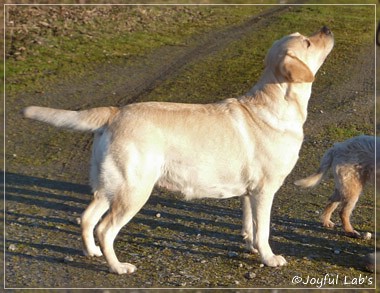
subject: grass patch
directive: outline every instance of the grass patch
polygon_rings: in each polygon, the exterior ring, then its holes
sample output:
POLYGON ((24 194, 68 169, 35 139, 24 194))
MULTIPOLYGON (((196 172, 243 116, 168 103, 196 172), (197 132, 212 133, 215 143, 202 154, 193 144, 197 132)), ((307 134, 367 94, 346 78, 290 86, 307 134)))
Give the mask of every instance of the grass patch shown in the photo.
POLYGON ((293 6, 289 13, 285 13, 272 20, 265 31, 254 31, 244 39, 232 43, 225 49, 198 62, 187 67, 182 75, 166 82, 152 93, 147 99, 166 101, 197 102, 211 102, 230 97, 234 97, 244 94, 259 78, 263 70, 263 62, 266 53, 274 41, 287 34, 297 31, 308 36, 324 25, 328 25, 335 34, 335 47, 318 74, 317 90, 328 85, 341 83, 350 76, 350 72, 341 72, 341 66, 351 61, 362 47, 369 44, 373 41, 374 33, 373 23, 374 19, 374 6, 293 6))
POLYGON ((7 93, 14 93, 26 89, 41 88, 42 84, 35 84, 36 80, 54 80, 60 77, 69 75, 80 76, 86 74, 90 68, 95 68, 97 64, 121 62, 127 62, 135 56, 142 56, 161 46, 185 44, 186 40, 193 35, 224 27, 233 24, 239 24, 251 16, 264 10, 264 6, 254 6, 233 8, 224 6, 219 7, 207 6, 109 6, 59 6, 49 7, 9 6, 6 15, 6 63, 7 93))
POLYGON ((328 125, 330 126, 327 126, 323 135, 325 137, 329 137, 333 141, 342 141, 348 138, 348 137, 352 137, 365 134, 369 132, 363 131, 364 129, 360 127, 357 126, 359 125, 347 125, 343 127, 341 127, 333 125, 328 125))

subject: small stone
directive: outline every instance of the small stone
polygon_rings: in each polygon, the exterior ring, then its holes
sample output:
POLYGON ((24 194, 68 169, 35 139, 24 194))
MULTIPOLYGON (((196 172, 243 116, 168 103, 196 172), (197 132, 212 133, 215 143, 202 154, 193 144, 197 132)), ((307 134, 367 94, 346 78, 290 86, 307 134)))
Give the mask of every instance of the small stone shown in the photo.
POLYGON ((15 251, 17 249, 15 244, 10 244, 8 248, 9 251, 15 251))
POLYGON ((370 240, 372 238, 372 234, 370 232, 366 232, 365 234, 364 232, 363 239, 366 240, 370 240))
POLYGON ((338 249, 335 249, 334 252, 334 254, 340 254, 342 252, 338 249))
POLYGON ((76 218, 76 223, 79 225, 81 225, 81 218, 79 217, 76 218))
POLYGON ((159 214, 158 212, 156 215, 157 218, 160 218, 161 216, 160 212, 159 214))
POLYGON ((237 280, 234 281, 235 285, 240 285, 240 282, 237 280))
POLYGON ((256 277, 256 274, 252 272, 248 272, 243 276, 247 279, 252 279, 256 277))
POLYGON ((239 263, 238 267, 241 268, 243 267, 243 264, 241 263, 239 263))
POLYGON ((262 268, 264 267, 264 264, 260 264, 259 267, 262 268))
POLYGON ((238 253, 233 251, 229 251, 228 254, 229 257, 234 258, 232 257, 237 257, 238 255, 238 253))
POLYGON ((63 260, 65 263, 72 262, 75 260, 70 256, 66 256, 63 260))

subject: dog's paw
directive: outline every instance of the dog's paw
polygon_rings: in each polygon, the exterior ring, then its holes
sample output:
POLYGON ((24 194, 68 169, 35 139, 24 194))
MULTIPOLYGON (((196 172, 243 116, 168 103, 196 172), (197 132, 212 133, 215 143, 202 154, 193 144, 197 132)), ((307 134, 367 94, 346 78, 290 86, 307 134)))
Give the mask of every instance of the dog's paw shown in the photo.
POLYGON ((244 237, 245 245, 245 249, 251 253, 257 254, 258 252, 259 251, 255 248, 253 244, 253 240, 243 236, 244 237))
POLYGON ((252 242, 246 241, 245 245, 245 249, 249 252, 254 254, 258 254, 260 252, 253 246, 252 242))
POLYGON ((137 270, 136 266, 133 265, 129 263, 119 263, 110 267, 110 272, 120 274, 129 274, 133 273, 137 270))
POLYGON ((284 257, 283 257, 280 255, 272 255, 272 256, 265 259, 263 259, 263 263, 267 266, 274 267, 283 266, 287 264, 287 262, 284 257))
POLYGON ((323 226, 329 228, 333 228, 335 225, 335 223, 330 220, 326 221, 324 221, 323 224, 323 226))
POLYGON ((259 251, 255 248, 254 244, 253 237, 252 233, 246 232, 247 231, 242 231, 242 236, 244 240, 245 244, 245 249, 251 253, 257 254, 258 252, 259 251))
POLYGON ((250 253, 254 254, 258 254, 259 253, 258 249, 257 249, 252 246, 246 246, 246 248, 250 253))
POLYGON ((91 249, 83 249, 84 254, 85 256, 94 257, 98 257, 103 255, 99 246, 95 246, 91 249))

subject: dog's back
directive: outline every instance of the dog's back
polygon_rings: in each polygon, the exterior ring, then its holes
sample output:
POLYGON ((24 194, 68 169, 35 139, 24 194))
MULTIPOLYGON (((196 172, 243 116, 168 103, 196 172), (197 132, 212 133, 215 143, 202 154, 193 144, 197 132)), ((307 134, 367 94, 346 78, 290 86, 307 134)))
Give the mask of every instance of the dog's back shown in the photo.
POLYGON ((310 187, 319 183, 330 167, 331 167, 334 175, 335 183, 334 191, 329 200, 322 214, 321 218, 324 226, 332 228, 335 224, 331 220, 332 214, 340 203, 342 207, 339 213, 345 231, 347 236, 358 238, 367 236, 363 235, 354 229, 350 222, 350 217, 366 182, 373 179, 375 172, 376 157, 377 138, 373 136, 367 136, 364 135, 355 137, 339 143, 334 144, 334 146, 326 151, 323 157, 319 168, 317 172, 306 178, 296 181, 295 184, 304 187, 310 187))
POLYGON ((321 160, 318 170, 313 174, 303 179, 295 181, 295 184, 302 187, 313 187, 320 183, 327 172, 333 165, 348 164, 355 166, 366 172, 369 178, 370 177, 374 176, 375 167, 378 159, 375 159, 376 151, 376 147, 380 150, 380 145, 376 143, 377 139, 375 136, 361 135, 342 142, 335 143, 332 147, 325 152, 321 160))

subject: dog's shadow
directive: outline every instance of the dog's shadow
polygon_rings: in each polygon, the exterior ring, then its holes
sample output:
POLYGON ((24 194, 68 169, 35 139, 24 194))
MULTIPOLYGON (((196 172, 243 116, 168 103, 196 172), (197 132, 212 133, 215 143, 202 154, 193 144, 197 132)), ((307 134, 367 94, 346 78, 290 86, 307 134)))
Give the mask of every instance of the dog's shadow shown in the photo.
MULTIPOLYGON (((90 186, 11 173, 5 173, 5 210, 6 254, 27 260, 34 259, 52 263, 62 263, 64 255, 82 258, 78 261, 69 261, 66 265, 97 271, 107 271, 106 267, 97 262, 93 265, 87 261, 83 264, 80 236, 80 227, 76 222, 92 198, 90 186), (56 239, 49 239, 48 235, 55 235, 51 237, 74 239, 71 249, 56 244, 56 239), (34 257, 29 253, 25 247, 34 251, 34 257)), ((142 249, 158 250, 168 248, 180 253, 188 253, 205 257, 223 257, 230 258, 229 251, 236 251, 241 256, 244 251, 242 239, 240 235, 241 223, 241 213, 239 199, 219 200, 198 200, 190 202, 181 200, 178 195, 173 196, 156 189, 146 205, 130 223, 130 228, 122 230, 117 241, 124 240, 142 249)), ((359 263, 355 264, 355 253, 362 254, 373 252, 365 242, 348 242, 342 232, 321 227, 320 223, 273 215, 270 243, 276 253, 301 259, 305 257, 315 261, 332 263, 344 267, 360 267, 359 263), (333 250, 339 250, 338 256, 333 250)), ((259 258, 255 256, 253 261, 259 262, 259 258)))
POLYGON ((365 270, 363 258, 366 254, 374 252, 375 248, 370 245, 371 241, 360 239, 356 239, 350 238, 344 234, 343 230, 339 225, 332 229, 324 228, 320 222, 309 220, 297 219, 281 216, 275 216, 271 219, 277 228, 272 230, 272 236, 277 240, 272 240, 272 249, 278 253, 317 263, 324 263, 327 265, 334 265, 342 267, 359 269, 360 270, 365 270))

